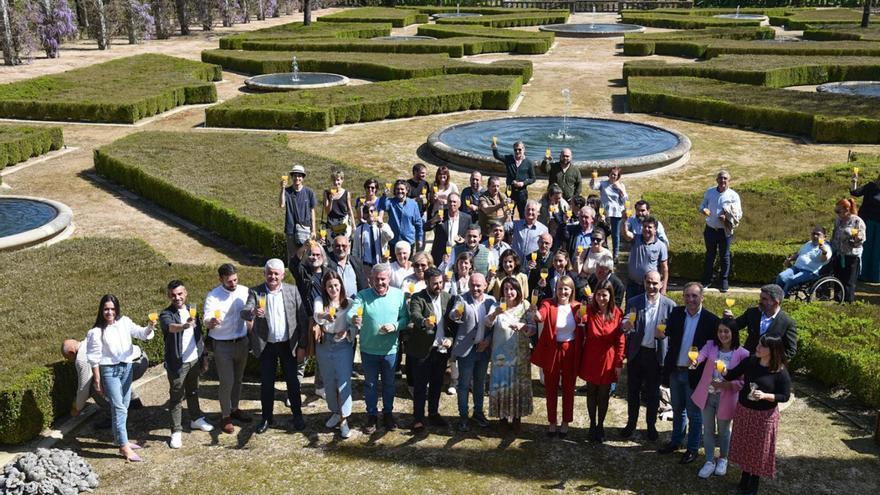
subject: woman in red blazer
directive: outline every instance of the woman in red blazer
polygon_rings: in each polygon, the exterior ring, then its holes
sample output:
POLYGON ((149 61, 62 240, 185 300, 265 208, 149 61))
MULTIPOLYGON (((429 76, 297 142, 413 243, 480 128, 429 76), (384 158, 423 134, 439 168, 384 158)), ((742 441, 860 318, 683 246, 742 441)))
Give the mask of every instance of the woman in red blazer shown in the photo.
POLYGON ((563 276, 557 281, 555 297, 543 300, 535 316, 535 322, 539 325, 540 331, 538 341, 531 358, 532 363, 543 369, 549 428, 547 436, 564 438, 567 434, 569 423, 573 421, 574 394, 582 341, 582 331, 578 323, 578 312, 581 305, 575 299, 575 285, 571 276, 563 276), (557 430, 557 396, 560 377, 562 377, 563 410, 561 427, 557 430))
POLYGON ((583 318, 585 341, 578 375, 587 382, 587 402, 590 421, 589 440, 601 443, 605 441, 604 422, 608 407, 611 384, 618 380, 621 373, 625 347, 625 336, 621 329, 622 311, 616 306, 614 290, 609 281, 603 281, 595 288, 589 305, 583 318))

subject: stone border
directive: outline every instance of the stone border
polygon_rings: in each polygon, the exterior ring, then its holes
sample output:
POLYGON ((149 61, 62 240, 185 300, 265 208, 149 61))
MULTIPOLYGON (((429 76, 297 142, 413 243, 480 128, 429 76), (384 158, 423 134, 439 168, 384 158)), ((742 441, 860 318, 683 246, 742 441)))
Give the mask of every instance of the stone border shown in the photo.
POLYGON ((860 94, 856 92, 844 90, 840 90, 841 88, 865 86, 876 87, 880 90, 880 81, 847 81, 843 82, 834 82, 822 84, 816 87, 816 92, 827 93, 840 94, 863 98, 880 98, 880 95, 874 95, 860 94))
POLYGON ((258 82, 261 77, 278 75, 279 74, 291 74, 289 73, 275 73, 258 75, 245 80, 245 84, 249 89, 262 91, 281 92, 292 91, 306 89, 314 89, 348 85, 350 81, 348 77, 342 75, 322 72, 302 72, 299 76, 311 75, 337 77, 335 81, 319 83, 299 83, 295 85, 281 85, 258 82))
POLYGON ((589 23, 579 23, 573 24, 568 23, 564 24, 554 24, 539 26, 539 30, 545 32, 553 32, 557 37, 578 38, 596 38, 619 37, 627 33, 643 33, 647 29, 643 26, 633 24, 589 23), (604 26, 625 26, 626 30, 608 30, 580 31, 563 29, 564 27, 571 26, 583 26, 581 25, 604 26))
POLYGON ((397 41, 401 42, 414 41, 424 41, 437 40, 438 38, 430 36, 418 35, 389 35, 387 36, 382 36, 370 38, 370 40, 383 41, 397 41))
POLYGON ((446 12, 444 13, 437 13, 430 16, 431 19, 434 20, 445 18, 466 18, 479 17, 483 16, 483 14, 467 12, 446 12))
POLYGON ((739 20, 760 20, 760 26, 769 26, 769 17, 764 15, 756 14, 720 14, 712 16, 714 18, 730 19, 739 20))
POLYGON ((31 230, 9 236, 0 237, 0 251, 10 251, 38 245, 50 241, 62 234, 68 235, 72 233, 73 223, 73 211, 66 205, 56 201, 43 198, 13 195, 4 195, 0 197, 6 199, 15 199, 37 201, 49 204, 57 211, 56 217, 46 224, 31 230))
MULTIPOLYGON (((688 137, 677 131, 655 125, 618 119, 576 116, 570 118, 618 122, 644 126, 672 133, 680 140, 677 145, 664 152, 644 156, 607 160, 591 160, 573 161, 574 165, 580 169, 584 177, 588 177, 595 170, 601 175, 606 175, 612 168, 619 167, 623 175, 654 170, 670 166, 678 166, 688 162, 691 143, 688 137)), ((452 147, 440 140, 441 133, 453 128, 474 123, 478 121, 467 121, 445 127, 431 134, 427 140, 427 147, 435 157, 454 165, 465 171, 477 170, 505 175, 504 166, 492 156, 472 153, 452 147)), ((505 119, 530 117, 541 118, 553 117, 562 118, 557 115, 520 115, 497 119, 479 120, 479 122, 501 121, 505 119)), ((546 176, 536 171, 541 178, 546 176)))

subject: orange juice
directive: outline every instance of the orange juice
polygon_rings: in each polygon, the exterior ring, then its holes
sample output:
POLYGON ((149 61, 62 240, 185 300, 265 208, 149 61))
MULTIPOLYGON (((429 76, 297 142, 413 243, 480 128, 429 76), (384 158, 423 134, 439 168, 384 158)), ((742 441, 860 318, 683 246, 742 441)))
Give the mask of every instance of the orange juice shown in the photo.
POLYGON ((725 300, 725 304, 726 304, 728 308, 732 308, 735 304, 735 299, 730 298, 726 298, 725 300))
POLYGON ((266 307, 266 297, 265 295, 261 295, 258 302, 260 310, 261 309, 265 309, 266 307))
POLYGON ((428 319, 431 325, 435 325, 436 323, 436 316, 432 314, 428 316, 428 319))
POLYGON ((334 318, 336 314, 337 309, 333 306, 329 306, 328 309, 328 313, 331 318, 334 318))
POLYGON ((548 278, 549 274, 548 270, 545 268, 541 270, 540 275, 540 276, 542 280, 546 280, 548 278))
POLYGON ((723 373, 725 369, 726 368, 723 360, 719 359, 715 362, 716 371, 717 369, 718 373, 723 373))
POLYGON ((415 290, 415 284, 411 282, 408 287, 409 291, 410 294, 414 294, 415 290))
POLYGON ((221 317, 221 311, 218 309, 214 311, 214 318, 219 320, 221 317))
POLYGON ((591 176, 592 174, 592 178, 594 179, 598 178, 598 172, 597 170, 593 170, 591 176))
POLYGON ((551 158, 552 154, 551 149, 548 147, 545 152, 545 155, 547 158, 551 158))
POLYGON ((356 316, 361 317, 363 316, 364 307, 360 306, 356 308, 356 316))
POLYGON ((590 287, 589 286, 585 286, 583 290, 584 294, 586 297, 590 297, 592 295, 592 291, 590 287))
POLYGON ((506 302, 502 302, 501 304, 500 302, 500 308, 502 312, 506 311, 507 309, 507 304, 506 302))
POLYGON ((489 247, 492 248, 493 248, 495 243, 495 239, 494 237, 490 237, 488 241, 489 247))
POLYGON ((691 347, 689 350, 688 354, 688 358, 692 361, 696 361, 699 355, 699 350, 695 347, 691 347))
POLYGON ((496 136, 492 136, 492 140, 493 146, 497 146, 497 138, 496 136))
POLYGON ((154 311, 154 312, 149 313, 148 317, 151 322, 156 323, 156 322, 158 319, 158 313, 154 311))
POLYGON ((197 309, 194 305, 189 308, 189 312, 190 318, 195 318, 197 315, 197 309))
POLYGON ((537 252, 532 252, 530 255, 531 261, 533 261, 533 262, 537 260, 537 252))

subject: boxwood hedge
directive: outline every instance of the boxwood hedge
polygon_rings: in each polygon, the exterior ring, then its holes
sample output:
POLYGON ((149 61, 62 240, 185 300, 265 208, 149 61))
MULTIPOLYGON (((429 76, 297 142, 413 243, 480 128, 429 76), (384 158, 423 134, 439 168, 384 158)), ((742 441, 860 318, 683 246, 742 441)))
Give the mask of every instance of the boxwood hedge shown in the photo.
POLYGON ((427 25, 418 26, 418 35, 429 36, 440 38, 465 37, 499 38, 534 39, 547 40, 550 45, 555 38, 555 34, 550 32, 541 32, 507 29, 476 25, 452 24, 431 24, 427 25))
POLYGON ((671 64, 654 60, 631 61, 624 64, 623 74, 625 79, 632 76, 685 76, 707 78, 745 84, 759 85, 778 88, 801 85, 815 85, 833 81, 870 80, 880 79, 880 57, 821 57, 766 55, 760 56, 736 55, 722 55, 704 62, 671 64))
POLYGON ((511 106, 521 90, 521 78, 517 76, 501 76, 463 74, 376 83, 366 85, 317 89, 256 95, 244 95, 206 109, 206 126, 244 128, 325 130, 335 125, 476 109, 488 109, 505 110, 511 106))
POLYGON ((63 145, 63 135, 61 127, 44 127, 30 126, 0 125, 0 171, 6 166, 15 164, 51 151, 60 149, 63 145))
POLYGON ((778 26, 783 26, 789 30, 805 30, 809 25, 818 24, 851 24, 860 22, 862 13, 860 9, 852 9, 841 8, 837 9, 808 9, 792 12, 788 15, 780 16, 770 16, 770 24, 778 26))
POLYGON ((35 120, 79 121, 95 122, 133 123, 143 118, 158 114, 180 105, 215 102, 218 96, 213 82, 221 79, 221 70, 219 66, 157 54, 145 54, 115 60, 53 75, 43 76, 0 86, 0 117, 35 120))
POLYGON ((745 39, 691 38, 672 36, 676 33, 663 33, 671 36, 667 38, 640 38, 633 36, 624 39, 624 54, 638 56, 654 54, 677 56, 689 58, 710 58, 723 54, 784 55, 846 56, 880 56, 880 43, 855 41, 836 41, 801 43, 776 43, 759 40, 772 38, 745 39))
POLYGON ((442 25, 452 24, 469 25, 478 25, 499 28, 531 26, 562 23, 566 23, 570 14, 568 10, 546 10, 546 11, 510 14, 491 15, 478 17, 448 18, 443 18, 437 19, 436 23, 442 25))
POLYGON ((760 26, 761 20, 733 19, 683 15, 667 13, 641 12, 623 10, 621 13, 621 21, 625 23, 629 23, 652 27, 672 29, 698 29, 714 27, 733 27, 760 26))
POLYGON ((812 93, 738 84, 707 79, 684 77, 630 77, 628 83, 628 99, 630 108, 635 112, 660 113, 715 122, 722 122, 764 130, 809 136, 817 142, 860 143, 872 144, 880 142, 880 107, 867 99, 846 95, 812 93))
POLYGON ((242 49, 242 44, 246 41, 258 41, 324 38, 337 39, 369 38, 390 35, 392 27, 390 23, 360 23, 320 22, 316 21, 306 27, 301 21, 248 32, 230 35, 220 38, 218 46, 222 49, 242 49))
POLYGON ((372 22, 391 23, 393 27, 400 28, 413 24, 420 23, 427 23, 429 16, 416 10, 378 7, 364 7, 362 8, 356 8, 321 16, 318 20, 324 22, 357 22, 368 23, 372 22))
POLYGON ((202 61, 219 64, 226 69, 251 74, 261 74, 279 72, 289 72, 292 56, 296 54, 300 70, 305 71, 337 73, 351 77, 379 80, 390 80, 437 76, 445 74, 457 74, 518 75, 526 82, 532 77, 532 62, 524 60, 502 60, 487 64, 483 64, 448 58, 448 54, 397 54, 391 57, 381 53, 357 52, 296 52, 209 50, 202 52, 202 61))
POLYGON ((645 56, 654 54, 690 56, 692 58, 700 58, 704 54, 706 45, 714 39, 753 40, 774 39, 776 31, 768 27, 736 27, 734 28, 709 28, 659 33, 640 33, 626 34, 624 40, 624 54, 630 56, 645 56))
POLYGON ((868 28, 863 28, 859 25, 812 25, 807 27, 803 33, 803 38, 807 40, 820 41, 880 41, 880 27, 876 24, 871 24, 868 28))

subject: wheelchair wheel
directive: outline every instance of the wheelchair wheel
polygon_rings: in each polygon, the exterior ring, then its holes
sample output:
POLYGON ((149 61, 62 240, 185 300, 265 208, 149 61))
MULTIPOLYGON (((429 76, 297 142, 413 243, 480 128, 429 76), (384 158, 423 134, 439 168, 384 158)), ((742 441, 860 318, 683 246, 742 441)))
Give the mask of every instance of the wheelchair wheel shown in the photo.
POLYGON ((821 278, 813 284, 809 291, 807 298, 807 302, 818 301, 833 302, 841 305, 844 301, 845 290, 841 281, 832 276, 827 276, 821 278))

